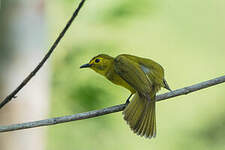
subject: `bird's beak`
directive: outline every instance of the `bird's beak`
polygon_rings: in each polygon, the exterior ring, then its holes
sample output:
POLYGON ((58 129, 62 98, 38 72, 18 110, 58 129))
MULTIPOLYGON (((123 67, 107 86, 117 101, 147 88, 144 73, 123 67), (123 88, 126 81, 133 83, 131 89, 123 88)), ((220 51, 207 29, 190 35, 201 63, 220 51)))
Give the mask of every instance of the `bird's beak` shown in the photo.
POLYGON ((92 64, 87 63, 89 64, 85 64, 81 66, 79 67, 81 68, 87 68, 92 66, 92 64))

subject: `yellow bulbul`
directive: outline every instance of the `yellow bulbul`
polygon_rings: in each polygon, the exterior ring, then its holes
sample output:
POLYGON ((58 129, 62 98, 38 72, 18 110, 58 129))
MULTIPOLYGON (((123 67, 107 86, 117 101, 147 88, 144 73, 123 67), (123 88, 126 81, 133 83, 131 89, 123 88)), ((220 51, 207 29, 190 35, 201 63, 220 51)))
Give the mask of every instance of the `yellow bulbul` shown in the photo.
POLYGON ((156 93, 163 87, 171 91, 164 77, 164 70, 161 65, 150 59, 143 58, 127 54, 123 54, 119 55, 115 58, 105 54, 101 54, 96 56, 91 59, 89 63, 83 65, 79 68, 90 68, 97 72, 105 77, 113 83, 119 85, 128 89, 131 93, 126 102, 128 104, 123 112, 124 118, 127 122, 132 130, 137 134, 141 136, 145 136, 147 138, 151 138, 156 136, 156 132, 155 101, 156 93), (133 99, 129 102, 130 97, 134 94, 133 99))

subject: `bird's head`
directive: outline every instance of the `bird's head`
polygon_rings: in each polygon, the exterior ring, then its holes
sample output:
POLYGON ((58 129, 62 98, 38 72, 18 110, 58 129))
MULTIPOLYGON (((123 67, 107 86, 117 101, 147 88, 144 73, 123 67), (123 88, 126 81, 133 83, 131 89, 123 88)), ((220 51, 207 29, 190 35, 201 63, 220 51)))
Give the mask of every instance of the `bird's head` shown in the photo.
POLYGON ((98 55, 92 58, 89 62, 90 63, 85 64, 79 67, 82 68, 90 68, 97 72, 98 73, 102 75, 105 75, 106 73, 110 68, 113 62, 113 57, 110 56, 105 54, 102 54, 98 55))

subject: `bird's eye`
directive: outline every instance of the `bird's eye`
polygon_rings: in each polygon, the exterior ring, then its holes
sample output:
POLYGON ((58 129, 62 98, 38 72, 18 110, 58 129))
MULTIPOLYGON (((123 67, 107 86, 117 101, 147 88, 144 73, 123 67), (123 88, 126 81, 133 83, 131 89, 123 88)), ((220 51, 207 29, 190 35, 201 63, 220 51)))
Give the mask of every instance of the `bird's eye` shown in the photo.
POLYGON ((97 63, 100 62, 100 59, 95 59, 96 64, 97 63))

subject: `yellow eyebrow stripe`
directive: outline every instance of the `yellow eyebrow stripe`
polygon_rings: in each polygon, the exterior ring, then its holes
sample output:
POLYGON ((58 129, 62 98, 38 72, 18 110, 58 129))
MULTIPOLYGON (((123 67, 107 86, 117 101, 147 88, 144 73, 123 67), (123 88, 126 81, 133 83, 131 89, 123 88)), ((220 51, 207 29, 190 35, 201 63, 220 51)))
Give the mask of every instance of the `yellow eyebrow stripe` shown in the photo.
POLYGON ((88 63, 91 64, 95 63, 95 60, 98 59, 102 60, 102 58, 98 57, 94 58, 88 63))

